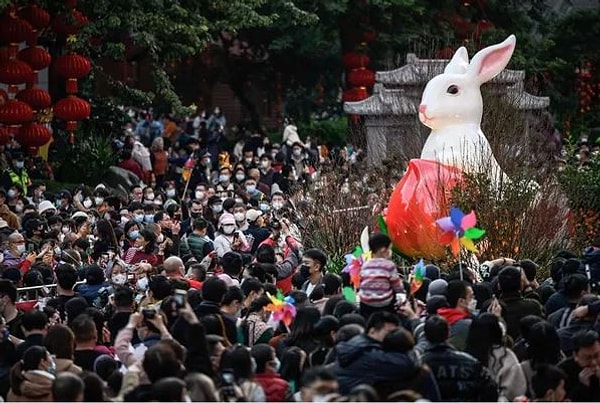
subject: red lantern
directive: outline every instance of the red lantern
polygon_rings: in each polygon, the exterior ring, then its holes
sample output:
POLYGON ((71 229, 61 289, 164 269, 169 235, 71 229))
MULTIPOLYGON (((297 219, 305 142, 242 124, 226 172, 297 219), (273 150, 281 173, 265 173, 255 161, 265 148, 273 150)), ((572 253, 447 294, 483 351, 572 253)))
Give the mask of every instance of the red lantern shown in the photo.
POLYGON ((5 127, 0 127, 0 145, 6 145, 10 140, 10 138, 11 134, 9 129, 5 127))
POLYGON ((71 131, 75 130, 78 121, 89 118, 91 111, 91 107, 88 102, 75 96, 71 95, 58 101, 54 107, 54 115, 58 118, 67 122, 67 130, 71 131))
POLYGON ((57 58, 54 64, 55 71, 63 78, 67 79, 72 78, 79 79, 84 77, 89 74, 91 67, 89 60, 85 57, 74 53, 70 53, 61 56, 57 58))
POLYGON ((9 98, 7 92, 1 89, 0 90, 0 106, 4 105, 9 98))
POLYGON ((26 21, 17 17, 16 10, 16 6, 12 5, 7 8, 7 9, 3 16, 0 19, 0 39, 6 43, 13 44, 17 44, 25 41, 30 38, 30 36, 33 30, 32 26, 26 21))
POLYGON ((29 148, 36 147, 34 148, 40 147, 46 144, 53 137, 49 128, 43 125, 36 123, 29 123, 21 127, 15 138, 20 143, 22 147, 29 148))
POLYGON ((10 60, 12 58, 14 58, 14 53, 12 48, 10 47, 5 47, 7 46, 3 47, 0 47, 0 63, 3 62, 10 60))
POLYGON ((20 91, 16 96, 17 99, 26 103, 31 106, 35 110, 41 110, 49 108, 52 106, 52 100, 50 94, 46 91, 42 89, 38 88, 30 88, 20 91))
POLYGON ((19 16, 23 19, 27 21, 34 29, 39 31, 45 28, 49 25, 50 21, 50 14, 38 5, 36 4, 29 4, 29 5, 19 10, 19 16))
POLYGON ((34 71, 38 71, 42 70, 46 68, 50 65, 51 61, 51 54, 44 49, 40 47, 29 47, 24 49, 19 52, 19 59, 29 64, 34 71))
POLYGON ((377 36, 377 32, 373 31, 374 30, 370 30, 365 32, 364 31, 362 38, 362 42, 369 43, 373 42, 376 40, 377 36))
POLYGON ((0 83, 12 85, 16 85, 31 81, 33 77, 34 73, 32 69, 28 64, 24 62, 19 60, 13 59, 0 64, 0 83))
POLYGON ((484 19, 479 21, 476 25, 475 30, 475 37, 479 37, 482 33, 486 31, 494 28, 494 24, 488 20, 484 19))
POLYGON ((356 69, 349 72, 347 76, 347 80, 350 85, 354 87, 365 87, 370 88, 374 86, 375 80, 375 73, 371 70, 364 68, 356 69))
POLYGON ((353 69, 357 69, 362 67, 366 67, 370 63, 370 59, 367 55, 355 52, 351 52, 343 55, 343 64, 345 68, 349 70, 353 69))
POLYGON ((59 35, 66 37, 77 34, 80 29, 89 23, 87 17, 77 10, 72 10, 67 22, 67 17, 62 14, 57 14, 52 23, 52 29, 59 35))
POLYGON ((367 89, 363 87, 357 87, 359 88, 354 88, 344 91, 342 98, 343 102, 357 102, 361 101, 365 99, 369 96, 367 89))
POLYGON ((32 120, 34 114, 32 108, 27 104, 21 101, 10 99, 5 104, 0 107, 0 123, 8 125, 19 125, 32 120))

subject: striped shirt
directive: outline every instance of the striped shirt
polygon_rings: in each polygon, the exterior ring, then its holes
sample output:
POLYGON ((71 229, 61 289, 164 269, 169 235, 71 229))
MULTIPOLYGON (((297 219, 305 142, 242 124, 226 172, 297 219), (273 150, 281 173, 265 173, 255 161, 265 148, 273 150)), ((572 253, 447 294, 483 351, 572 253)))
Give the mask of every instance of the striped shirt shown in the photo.
POLYGON ((383 307, 388 306, 393 300, 395 292, 402 292, 403 288, 396 266, 392 261, 382 258, 374 258, 367 261, 362 267, 360 273, 360 287, 359 292, 360 302, 372 307, 383 307))

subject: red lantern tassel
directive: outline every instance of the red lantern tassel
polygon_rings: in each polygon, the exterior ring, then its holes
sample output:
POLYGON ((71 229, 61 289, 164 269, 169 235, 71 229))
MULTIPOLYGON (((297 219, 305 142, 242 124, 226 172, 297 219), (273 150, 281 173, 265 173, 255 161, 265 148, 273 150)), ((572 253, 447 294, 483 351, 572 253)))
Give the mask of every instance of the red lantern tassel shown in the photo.
POLYGON ((76 94, 78 91, 78 83, 77 79, 73 78, 71 78, 67 80, 66 86, 66 90, 67 94, 76 94))

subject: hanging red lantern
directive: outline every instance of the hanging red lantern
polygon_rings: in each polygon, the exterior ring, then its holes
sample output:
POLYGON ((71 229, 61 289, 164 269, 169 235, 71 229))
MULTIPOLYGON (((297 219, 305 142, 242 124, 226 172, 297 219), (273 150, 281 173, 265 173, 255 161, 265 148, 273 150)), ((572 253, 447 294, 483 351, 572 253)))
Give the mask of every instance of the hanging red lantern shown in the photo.
POLYGON ((25 62, 16 59, 12 59, 7 61, 0 64, 0 83, 11 85, 17 85, 25 83, 31 81, 33 77, 34 73, 31 67, 25 62))
POLYGON ((52 100, 50 95, 48 91, 38 88, 28 88, 21 91, 16 95, 16 99, 25 102, 35 110, 41 110, 50 108, 52 105, 52 100))
POLYGON ((370 58, 366 55, 361 53, 353 52, 349 52, 343 56, 343 64, 346 69, 350 70, 368 66, 370 62, 370 58))
POLYGON ((375 41, 377 37, 377 32, 376 32, 373 30, 369 30, 363 33, 361 41, 366 43, 370 43, 375 41))
POLYGON ((91 64, 87 58, 78 54, 70 53, 61 56, 56 59, 54 63, 54 69, 61 77, 67 79, 71 78, 80 79, 88 75, 91 70, 91 64))
POLYGON ((58 101, 54 106, 54 115, 58 118, 67 122, 67 131, 74 131, 77 126, 77 121, 88 119, 91 113, 91 107, 88 102, 76 96, 71 95, 58 101))
POLYGON ((16 7, 12 5, 10 5, 0 19, 0 40, 9 44, 17 44, 25 41, 30 38, 33 28, 28 22, 18 17, 16 7))
POLYGON ((1 128, 0 126, 0 145, 7 145, 10 140, 11 135, 10 130, 6 127, 2 126, 1 128))
POLYGON ((89 21, 86 16, 77 10, 72 10, 70 16, 68 17, 63 14, 57 14, 52 21, 52 28, 58 35, 66 37, 77 34, 79 30, 89 23, 89 21))
POLYGON ((30 123, 22 126, 15 137, 21 146, 25 148, 40 147, 48 143, 52 137, 51 132, 49 128, 41 124, 37 123, 30 123))
POLYGON ((0 123, 7 125, 19 125, 27 122, 33 120, 34 113, 31 107, 27 104, 19 100, 9 99, 5 104, 0 107, 0 123))
POLYGON ((344 91, 344 92, 342 96, 342 101, 345 102, 357 102, 361 101, 365 99, 369 96, 367 89, 364 87, 357 87, 359 88, 354 88, 344 91))
POLYGON ((44 49, 40 47, 29 47, 24 49, 19 52, 19 59, 25 62, 35 71, 39 71, 43 70, 49 66, 51 62, 51 54, 44 49))
POLYGON ((40 31, 48 26, 50 22, 50 14, 45 10, 38 5, 33 3, 26 6, 19 10, 18 14, 22 19, 27 21, 35 30, 40 31))
POLYGON ((484 19, 483 19, 478 22, 477 23, 475 27, 475 36, 476 38, 480 36, 486 31, 494 28, 495 27, 493 23, 488 20, 484 19))
POLYGON ((13 49, 9 48, 11 47, 3 46, 5 47, 0 47, 0 63, 3 62, 10 60, 12 58, 14 58, 13 49))
POLYGON ((347 76, 347 80, 350 85, 354 87, 365 87, 370 88, 374 86, 375 80, 375 73, 371 70, 364 68, 355 69, 350 71, 347 76))
POLYGON ((0 106, 4 105, 9 98, 7 92, 1 89, 0 90, 0 106))

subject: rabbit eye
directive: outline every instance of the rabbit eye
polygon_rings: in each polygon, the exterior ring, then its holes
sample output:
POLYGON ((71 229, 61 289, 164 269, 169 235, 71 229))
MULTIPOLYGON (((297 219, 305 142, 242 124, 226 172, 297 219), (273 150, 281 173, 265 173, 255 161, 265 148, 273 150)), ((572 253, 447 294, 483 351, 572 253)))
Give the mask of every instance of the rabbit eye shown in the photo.
POLYGON ((456 85, 450 85, 447 90, 447 93, 454 95, 458 94, 459 90, 458 86, 456 85))

